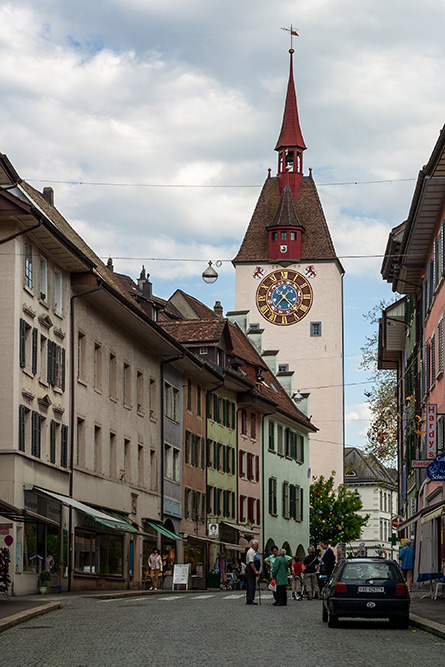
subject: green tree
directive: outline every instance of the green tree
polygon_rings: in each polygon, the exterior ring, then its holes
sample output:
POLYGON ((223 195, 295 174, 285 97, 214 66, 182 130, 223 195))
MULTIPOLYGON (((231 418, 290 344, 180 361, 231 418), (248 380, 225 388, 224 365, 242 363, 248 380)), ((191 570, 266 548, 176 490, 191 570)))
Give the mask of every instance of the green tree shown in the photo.
POLYGON ((395 370, 381 370, 377 369, 378 351, 378 323, 383 311, 390 303, 382 300, 364 316, 374 328, 371 335, 365 337, 365 345, 361 348, 362 354, 361 368, 372 373, 369 377, 371 384, 369 390, 365 391, 365 396, 371 412, 371 422, 367 433, 368 443, 364 451, 373 454, 387 465, 394 465, 397 455, 397 432, 398 420, 396 390, 397 376, 395 370))
POLYGON ((310 541, 317 546, 323 538, 335 546, 339 542, 348 543, 359 538, 363 527, 367 524, 370 515, 361 516, 358 512, 363 508, 361 499, 357 491, 351 491, 344 483, 334 489, 334 473, 327 479, 320 475, 310 487, 310 541))

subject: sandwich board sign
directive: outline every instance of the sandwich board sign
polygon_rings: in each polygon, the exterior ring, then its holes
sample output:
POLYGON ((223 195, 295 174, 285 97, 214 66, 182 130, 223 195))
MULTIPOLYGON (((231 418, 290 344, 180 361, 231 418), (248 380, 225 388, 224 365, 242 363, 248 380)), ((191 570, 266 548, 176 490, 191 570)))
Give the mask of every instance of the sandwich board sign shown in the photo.
POLYGON ((172 586, 172 590, 174 590, 175 585, 185 585, 188 591, 188 585, 190 570, 190 564, 175 564, 174 566, 172 586))

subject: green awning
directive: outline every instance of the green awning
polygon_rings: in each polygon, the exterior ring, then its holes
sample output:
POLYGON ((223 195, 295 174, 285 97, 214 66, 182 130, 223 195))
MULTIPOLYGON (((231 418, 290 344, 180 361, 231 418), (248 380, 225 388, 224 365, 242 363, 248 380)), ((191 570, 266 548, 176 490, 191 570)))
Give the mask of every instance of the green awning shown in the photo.
POLYGON ((170 531, 163 526, 149 521, 145 522, 151 527, 166 537, 167 537, 174 540, 182 540, 184 539, 175 534, 170 531))

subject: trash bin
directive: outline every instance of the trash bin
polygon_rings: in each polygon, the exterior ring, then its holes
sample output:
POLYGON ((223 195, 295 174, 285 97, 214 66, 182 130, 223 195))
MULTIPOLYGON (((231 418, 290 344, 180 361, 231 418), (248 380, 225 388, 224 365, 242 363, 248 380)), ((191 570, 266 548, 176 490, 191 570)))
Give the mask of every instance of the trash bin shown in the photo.
POLYGON ((207 583, 207 588, 220 588, 220 573, 216 572, 211 572, 208 574, 207 583))

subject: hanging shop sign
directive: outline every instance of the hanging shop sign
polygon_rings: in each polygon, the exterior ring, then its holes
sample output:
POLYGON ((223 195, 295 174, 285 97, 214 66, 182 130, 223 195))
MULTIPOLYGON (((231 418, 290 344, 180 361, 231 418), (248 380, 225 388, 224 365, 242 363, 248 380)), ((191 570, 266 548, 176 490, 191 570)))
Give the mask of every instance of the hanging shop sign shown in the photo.
POLYGON ((445 454, 439 454, 434 460, 427 468, 427 476, 433 481, 441 481, 445 480, 445 454))
POLYGON ((427 440, 426 438, 427 446, 427 459, 432 460, 436 457, 437 451, 437 440, 436 436, 437 432, 437 404, 428 404, 426 407, 426 430, 427 440))
POLYGON ((219 524, 214 522, 208 524, 208 536, 209 538, 218 539, 219 537, 219 524))

